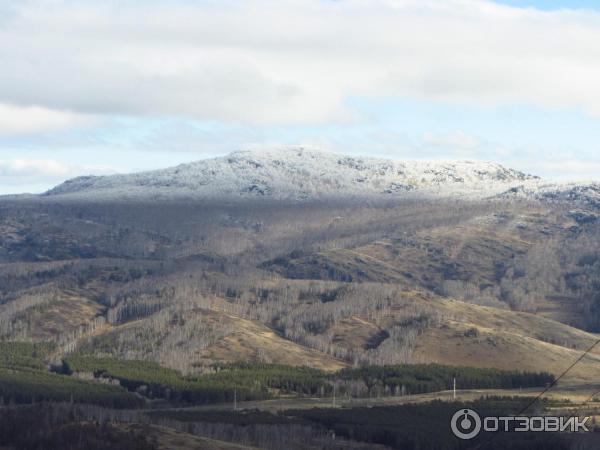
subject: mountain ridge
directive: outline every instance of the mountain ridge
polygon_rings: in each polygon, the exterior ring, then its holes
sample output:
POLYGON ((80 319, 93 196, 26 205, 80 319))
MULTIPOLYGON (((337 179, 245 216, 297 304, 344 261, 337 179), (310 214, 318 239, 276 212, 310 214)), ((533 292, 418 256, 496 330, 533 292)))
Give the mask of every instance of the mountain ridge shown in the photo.
POLYGON ((240 200, 263 199, 291 201, 369 199, 373 200, 407 198, 418 199, 441 199, 480 200, 484 199, 527 200, 567 204, 579 207, 598 209, 600 205, 600 182, 555 182, 492 162, 447 160, 397 160, 347 155, 299 147, 285 147, 274 149, 252 150, 234 152, 225 156, 201 160, 164 169, 127 174, 75 177, 40 195, 60 199, 136 201, 141 200, 240 200))
POLYGON ((300 147, 268 150, 238 151, 223 157, 202 160, 165 169, 123 175, 89 176, 74 178, 46 192, 46 196, 92 194, 103 196, 111 195, 136 197, 145 194, 164 196, 223 197, 262 197, 303 200, 313 198, 406 194, 410 193, 449 194, 470 192, 484 195, 490 192, 499 193, 517 184, 534 182, 540 178, 495 163, 470 161, 435 161, 413 160, 400 161, 378 158, 353 156, 306 149, 300 147))

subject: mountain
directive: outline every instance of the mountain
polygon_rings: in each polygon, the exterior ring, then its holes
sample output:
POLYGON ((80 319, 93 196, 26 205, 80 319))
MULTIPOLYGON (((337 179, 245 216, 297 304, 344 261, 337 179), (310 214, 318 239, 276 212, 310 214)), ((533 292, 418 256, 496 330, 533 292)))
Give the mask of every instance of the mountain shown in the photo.
MULTIPOLYGON (((456 377, 460 397, 535 395, 577 361, 550 395, 571 400, 565 407, 577 408, 600 388, 600 348, 592 348, 600 331, 600 191, 598 184, 554 184, 496 164, 473 162, 403 162, 345 156, 300 149, 244 152, 158 171, 106 177, 83 177, 68 181, 44 195, 0 197, 0 398, 7 399, 6 412, 24 411, 9 405, 35 402, 30 411, 40 410, 42 401, 53 400, 63 405, 82 403, 124 409, 127 417, 155 418, 156 424, 207 434, 209 442, 156 427, 144 428, 145 435, 165 448, 249 448, 224 446, 233 437, 261 448, 291 448, 287 442, 272 441, 271 436, 299 435, 300 448, 374 449, 373 443, 350 445, 337 434, 325 443, 322 427, 311 429, 288 413, 327 404, 334 413, 373 415, 375 402, 398 408, 405 402, 453 398, 442 390, 451 388, 456 377), (272 408, 285 410, 281 415, 264 414, 272 408)), ((135 429, 117 420, 113 432, 125 434, 135 429)), ((450 414, 442 410, 442 421, 429 430, 446 427, 450 414)), ((86 426, 93 426, 86 405, 86 426)), ((411 410, 411 417, 430 417, 411 410)))
POLYGON ((124 175, 78 177, 62 184, 47 192, 47 196, 59 196, 104 198, 177 197, 210 198, 266 198, 299 200, 325 198, 414 195, 451 196, 455 195, 483 197, 504 192, 515 186, 529 186, 539 181, 537 177, 493 163, 466 161, 398 161, 366 157, 357 157, 300 148, 236 152, 224 157, 204 160, 167 169, 124 175))

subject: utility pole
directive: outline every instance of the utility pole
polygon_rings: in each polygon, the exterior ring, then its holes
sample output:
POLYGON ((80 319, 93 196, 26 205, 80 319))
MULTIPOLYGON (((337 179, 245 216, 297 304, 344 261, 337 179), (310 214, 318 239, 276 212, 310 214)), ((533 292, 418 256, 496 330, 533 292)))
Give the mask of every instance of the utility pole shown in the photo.
POLYGON ((453 399, 456 399, 456 377, 453 377, 453 399))
POLYGON ((237 409, 237 389, 235 386, 234 391, 234 408, 233 408, 235 412, 237 409))

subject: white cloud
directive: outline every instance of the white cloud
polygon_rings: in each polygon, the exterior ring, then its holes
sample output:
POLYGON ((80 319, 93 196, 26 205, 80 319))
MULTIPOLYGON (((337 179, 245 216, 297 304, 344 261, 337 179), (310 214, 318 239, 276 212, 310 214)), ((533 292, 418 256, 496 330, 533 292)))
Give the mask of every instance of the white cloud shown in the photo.
POLYGON ((83 174, 106 174, 115 173, 116 171, 113 167, 104 165, 86 165, 70 164, 50 159, 0 159, 0 176, 18 176, 25 175, 32 176, 55 177, 61 178, 83 174))
POLYGON ((0 176, 31 175, 35 176, 35 175, 55 177, 66 177, 73 173, 73 167, 66 164, 51 160, 11 159, 13 160, 0 160, 0 176))
POLYGON ((438 147, 443 147, 450 150, 473 150, 478 146, 479 142, 477 138, 466 133, 460 130, 448 133, 425 133, 423 137, 423 144, 438 147))
POLYGON ((67 179, 81 175, 92 175, 112 174, 116 172, 112 167, 101 165, 85 165, 71 164, 49 159, 29 159, 13 158, 11 159, 0 159, 0 195, 8 193, 17 193, 26 190, 37 192, 42 192, 67 179))
POLYGON ((556 158, 557 159, 546 161, 535 161, 530 164, 531 167, 536 167, 542 173, 554 174, 554 178, 566 180, 598 180, 598 175, 600 172, 600 161, 580 160, 568 160, 556 158))
POLYGON ((581 108, 591 114, 600 116, 600 13, 559 10, 548 12, 502 6, 483 0, 364 0, 327 1, 313 0, 233 0, 193 2, 150 1, 142 7, 135 1, 57 1, 32 0, 14 3, 0 25, 0 102, 24 105, 34 104, 50 110, 67 110, 79 113, 188 116, 202 119, 254 123, 318 123, 357 120, 352 111, 344 105, 344 99, 368 96, 401 96, 473 104, 527 103, 545 106, 581 108))
POLYGON ((80 115, 62 111, 57 111, 42 107, 36 106, 18 106, 0 103, 0 135, 7 135, 33 133, 50 131, 69 128, 75 125, 82 125, 91 121, 89 118, 80 115))

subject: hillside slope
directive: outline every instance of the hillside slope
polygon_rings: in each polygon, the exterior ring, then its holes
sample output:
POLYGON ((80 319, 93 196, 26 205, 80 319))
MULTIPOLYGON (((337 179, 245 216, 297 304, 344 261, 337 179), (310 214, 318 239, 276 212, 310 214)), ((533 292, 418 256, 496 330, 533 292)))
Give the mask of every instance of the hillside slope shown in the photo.
MULTIPOLYGON (((378 290, 380 286, 367 284, 352 297, 344 297, 327 303, 331 308, 343 311, 338 317, 327 319, 324 325, 319 325, 319 304, 290 305, 290 315, 299 314, 307 320, 300 325, 315 324, 308 336, 298 336, 286 329, 287 339, 259 321, 240 317, 220 311, 225 302, 218 299, 212 300, 213 310, 193 309, 182 313, 172 309, 165 309, 147 318, 109 328, 89 337, 83 336, 74 348, 79 352, 100 357, 156 361, 162 365, 189 373, 197 372, 214 363, 243 361, 276 363, 294 366, 307 366, 331 372, 351 365, 357 361, 385 364, 394 363, 436 363, 461 366, 492 367, 509 370, 545 371, 558 375, 596 341, 597 335, 531 313, 517 312, 425 295, 416 291, 395 292, 384 313, 377 314, 375 305, 369 306, 365 312, 352 308, 351 303, 368 291, 378 290)), ((596 349, 577 365, 563 381, 567 383, 590 383, 600 379, 600 350, 596 349)))

